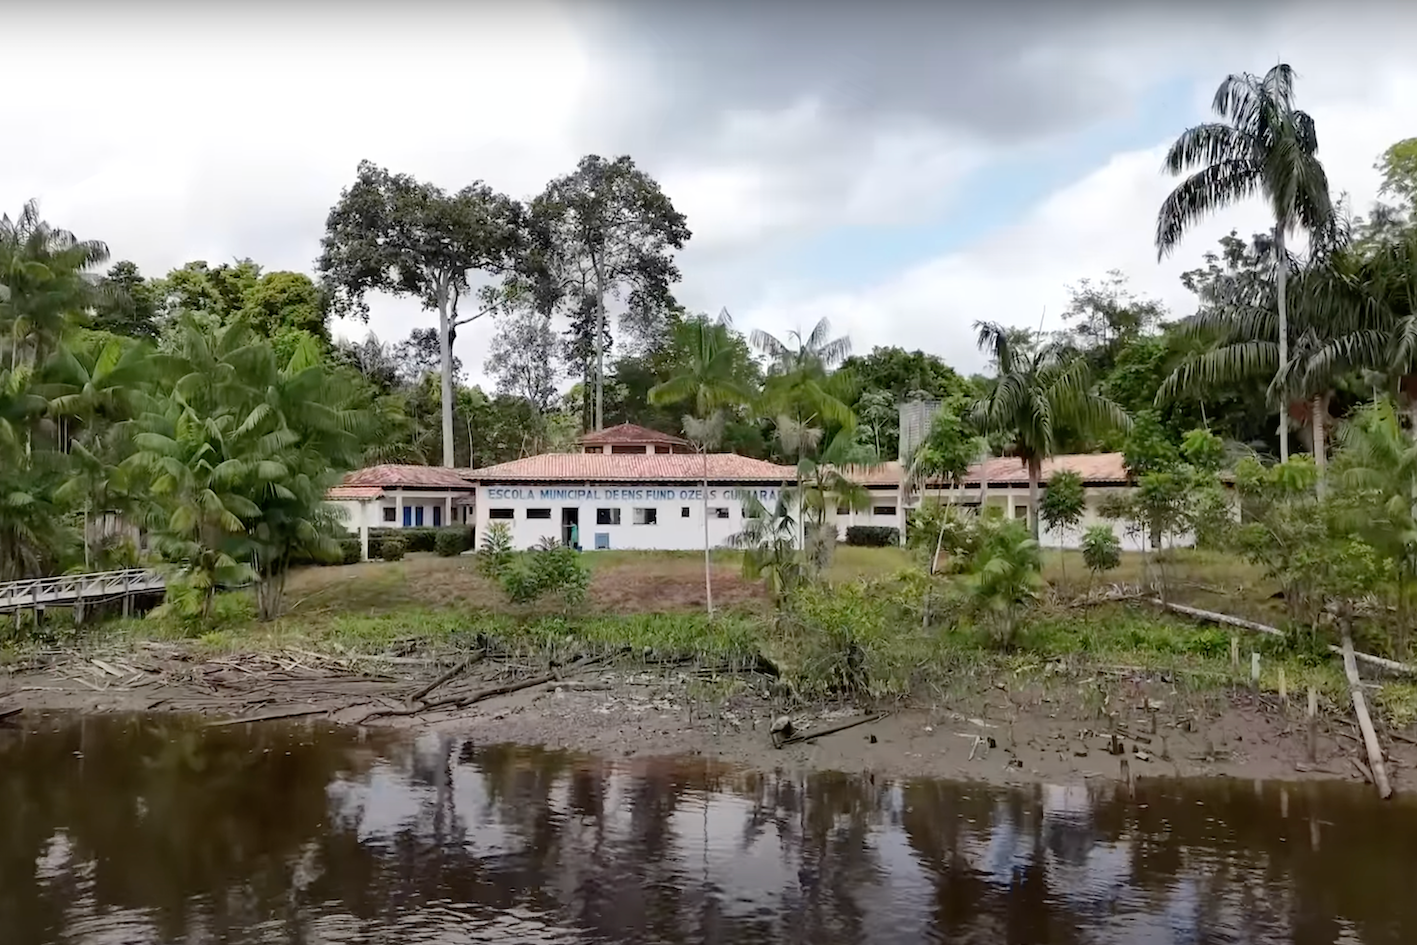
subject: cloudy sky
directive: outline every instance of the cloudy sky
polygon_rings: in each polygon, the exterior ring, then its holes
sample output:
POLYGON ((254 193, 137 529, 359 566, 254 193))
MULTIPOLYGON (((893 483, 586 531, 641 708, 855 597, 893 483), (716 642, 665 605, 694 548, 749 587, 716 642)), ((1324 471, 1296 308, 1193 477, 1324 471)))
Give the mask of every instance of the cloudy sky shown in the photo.
MULTIPOLYGON (((6 147, 0 149, 0 207, 11 213, 36 196, 47 218, 158 274, 187 260, 251 257, 271 269, 311 270, 326 213, 363 157, 451 188, 480 178, 513 195, 528 197, 586 153, 629 154, 660 180, 695 232, 682 260, 681 299, 697 310, 729 309, 740 328, 805 329, 825 315, 863 351, 880 344, 931 350, 967 373, 983 366, 969 327, 978 318, 1056 328, 1071 284, 1120 268, 1140 290, 1185 313, 1189 297, 1176 278, 1233 226, 1247 233, 1264 227, 1263 207, 1240 206, 1193 232, 1176 256, 1158 265, 1151 242, 1157 206, 1174 183, 1158 173, 1163 149, 1183 128, 1204 119, 1215 85, 1229 71, 1262 71, 1282 59, 1299 70, 1299 104, 1315 116, 1330 180, 1362 209, 1376 196, 1375 156, 1392 141, 1417 134, 1417 60, 1410 56, 1417 6, 1351 0, 1345 4, 1021 2, 966 3, 716 2, 355 4, 119 5, 51 14, 5 2, 7 67, 28 82, 6 101, 6 147)), ((337 334, 398 339, 432 319, 408 301, 377 299, 370 324, 336 324, 337 334)), ((457 351, 477 381, 493 325, 459 334, 457 351)))

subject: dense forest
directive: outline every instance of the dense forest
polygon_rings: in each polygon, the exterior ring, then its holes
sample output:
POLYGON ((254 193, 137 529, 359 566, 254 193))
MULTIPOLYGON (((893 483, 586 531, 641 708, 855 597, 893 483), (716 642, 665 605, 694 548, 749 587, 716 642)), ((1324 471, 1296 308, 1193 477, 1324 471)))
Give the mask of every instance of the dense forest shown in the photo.
POLYGON ((1042 333, 980 320, 973 326, 992 369, 967 378, 930 353, 881 346, 859 354, 824 321, 802 336, 739 330, 728 315, 689 312, 676 300, 677 258, 692 231, 657 182, 629 158, 589 156, 528 200, 512 198, 476 181, 454 192, 364 162, 330 211, 314 274, 266 270, 258 260, 189 262, 159 276, 110 258, 108 246, 50 225, 32 203, 0 227, 0 579, 120 564, 137 554, 119 533, 94 524, 115 517, 144 526, 165 558, 182 564, 200 608, 218 585, 244 577, 258 582, 264 612, 276 613, 285 569, 338 534, 320 499, 345 470, 374 461, 479 466, 572 446, 580 432, 626 421, 689 436, 698 446, 797 463, 809 517, 853 497, 841 470, 898 456, 898 402, 919 399, 943 401, 936 435, 906 462, 913 472, 949 477, 986 451, 1021 457, 1034 471, 1049 454, 1122 449, 1134 474, 1163 473, 1216 442, 1263 465, 1288 458, 1290 433, 1313 458, 1322 491, 1330 437, 1342 427, 1397 431, 1388 449, 1409 451, 1407 414, 1417 417, 1413 301, 1417 294, 1417 138, 1400 141, 1378 157, 1383 199, 1360 216, 1329 191, 1311 118, 1294 108, 1287 66, 1262 77, 1232 76, 1216 98, 1217 121, 1185 131, 1167 158, 1180 183, 1158 214, 1157 251, 1174 251, 1192 222, 1252 195, 1274 208, 1273 231, 1226 236, 1182 277, 1195 308, 1177 313, 1131 291, 1125 273, 1079 274, 1061 331, 1042 333), (373 292, 416 298, 431 315, 400 339, 336 340, 335 318, 367 318, 373 292), (459 327, 486 317, 496 325, 484 365, 496 388, 473 387, 452 351, 459 327))

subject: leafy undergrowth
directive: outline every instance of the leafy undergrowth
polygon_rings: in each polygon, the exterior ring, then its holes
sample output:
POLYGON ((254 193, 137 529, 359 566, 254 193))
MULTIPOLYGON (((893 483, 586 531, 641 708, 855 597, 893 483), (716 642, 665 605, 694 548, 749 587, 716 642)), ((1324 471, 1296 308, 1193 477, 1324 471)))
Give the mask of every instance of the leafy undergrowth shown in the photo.
MULTIPOLYGON (((577 615, 480 607, 461 594, 415 593, 422 583, 458 573, 464 592, 477 577, 435 558, 410 573, 413 562, 321 569, 292 581, 290 611, 278 621, 258 623, 248 595, 221 595, 210 619, 201 629, 162 608, 147 616, 74 631, 55 622, 29 645, 77 647, 87 643, 118 645, 143 640, 180 640, 197 652, 213 654, 288 649, 344 654, 407 655, 486 645, 531 659, 563 658, 590 652, 652 662, 683 661, 720 674, 772 664, 795 696, 808 702, 847 694, 880 700, 925 699, 938 702, 983 680, 1008 689, 1141 671, 1200 692, 1250 685, 1250 651, 1261 652, 1261 689, 1277 692, 1281 669, 1291 698, 1302 703, 1306 686, 1316 687, 1327 706, 1346 712, 1348 697, 1340 666, 1320 641, 1299 633, 1286 641, 1242 634, 1240 666, 1231 664, 1230 631, 1163 614, 1145 603, 1111 603, 1085 608, 1054 603, 1033 610, 1008 648, 1003 648, 944 581, 930 581, 895 549, 851 549, 839 558, 830 583, 806 589, 781 613, 760 606, 729 608, 712 620, 672 599, 661 608, 609 613, 592 606, 577 615), (928 614, 923 604, 927 588, 932 596, 928 614), (372 579, 383 568, 384 584, 372 579)), ((1405 727, 1417 719, 1417 684, 1389 681, 1372 693, 1373 704, 1391 724, 1405 727)), ((650 557, 623 554, 594 565, 600 582, 638 571, 650 595, 654 582, 644 566, 650 557)), ((1206 587, 1253 580, 1250 574, 1195 554, 1188 574, 1207 567, 1206 587)), ((701 557, 663 556, 679 581, 701 580, 701 557)), ((1055 556, 1047 565, 1082 575, 1081 562, 1055 556)))

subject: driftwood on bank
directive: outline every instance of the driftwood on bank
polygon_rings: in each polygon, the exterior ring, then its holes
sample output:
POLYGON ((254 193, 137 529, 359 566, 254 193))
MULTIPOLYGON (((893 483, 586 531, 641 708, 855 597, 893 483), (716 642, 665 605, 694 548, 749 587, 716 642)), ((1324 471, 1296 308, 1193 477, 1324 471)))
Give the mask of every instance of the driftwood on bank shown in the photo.
POLYGON ((441 709, 460 709, 496 696, 511 694, 519 691, 559 680, 566 674, 597 661, 602 657, 584 657, 564 667, 541 675, 496 686, 465 695, 452 696, 428 702, 416 707, 401 710, 393 709, 383 709, 372 711, 359 720, 358 725, 379 717, 406 717, 441 709))
POLYGON ((1380 797, 1385 800, 1392 796, 1392 788, 1388 778, 1381 748, 1370 718, 1357 667, 1350 629, 1346 621, 1341 626, 1343 643, 1342 650, 1344 667, 1355 712, 1363 738, 1363 742, 1368 756, 1368 767, 1380 797))
POLYGON ((0 721, 4 721, 18 715, 24 710, 21 706, 8 709, 0 709, 0 721))
POLYGON ((321 706, 317 707, 279 710, 259 715, 218 720, 208 723, 206 727, 212 728, 225 727, 251 722, 259 722, 291 719, 332 712, 342 707, 321 706))
POLYGON ((796 734, 782 740, 781 745, 795 744, 811 741, 817 738, 836 733, 861 725, 879 721, 885 717, 886 713, 880 713, 873 715, 860 717, 820 729, 796 734))
MULTIPOLYGON (((1284 632, 1275 627, 1211 611, 1163 601, 1158 598, 1149 598, 1148 602, 1172 611, 1205 621, 1280 637, 1284 636, 1284 632)), ((1393 673, 1417 675, 1417 667, 1374 655, 1353 651, 1352 658, 1393 673)), ((1345 655, 1344 647, 1328 645, 1330 652, 1341 656, 1345 655)))
POLYGON ((442 674, 433 681, 420 689, 409 697, 409 702, 414 703, 422 701, 432 692, 462 673, 484 657, 486 651, 478 650, 463 661, 442 674))

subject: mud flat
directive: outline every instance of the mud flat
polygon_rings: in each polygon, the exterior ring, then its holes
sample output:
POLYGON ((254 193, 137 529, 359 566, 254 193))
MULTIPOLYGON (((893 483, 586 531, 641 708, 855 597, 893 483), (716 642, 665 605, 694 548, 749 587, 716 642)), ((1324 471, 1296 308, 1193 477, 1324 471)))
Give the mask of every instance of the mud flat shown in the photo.
MULTIPOLYGON (((584 661, 555 668, 481 657, 353 657, 295 651, 214 658, 199 656, 179 645, 148 643, 103 656, 64 655, 32 660, 0 675, 0 717, 9 712, 171 712, 209 716, 213 724, 254 724, 281 718, 320 717, 351 725, 433 728, 468 735, 480 741, 536 744, 621 757, 698 754, 761 769, 791 768, 974 779, 993 783, 1074 782, 1090 779, 1221 776, 1263 779, 1365 778, 1361 738, 1349 718, 1335 711, 1320 716, 1313 760, 1304 708, 1246 688, 1197 688, 1170 674, 1121 669, 1041 676, 1028 682, 983 678, 965 680, 936 701, 791 705, 768 675, 712 673, 693 668, 584 661), (775 749, 769 729, 785 714, 799 740, 775 749), (877 714, 874 720, 815 738, 812 733, 877 714)), ((1384 732, 1382 741, 1399 792, 1417 761, 1417 742, 1407 733, 1384 732)))

